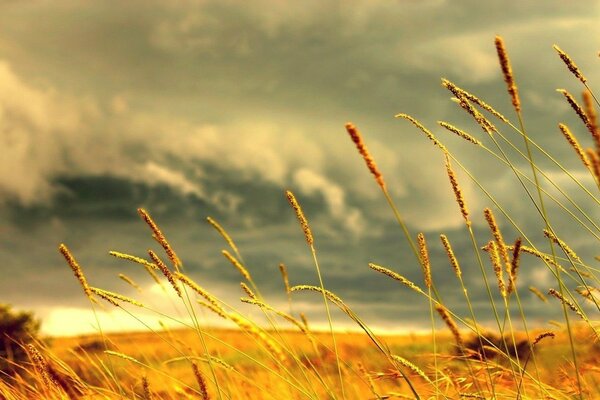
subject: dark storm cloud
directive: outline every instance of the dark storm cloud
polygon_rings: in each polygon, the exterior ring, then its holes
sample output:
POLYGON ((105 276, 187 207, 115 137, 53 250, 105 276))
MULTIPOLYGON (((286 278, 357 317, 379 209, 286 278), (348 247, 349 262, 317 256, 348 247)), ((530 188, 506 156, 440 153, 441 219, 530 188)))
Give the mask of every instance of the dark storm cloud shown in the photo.
MULTIPOLYGON (((68 242, 96 285, 135 295, 116 278, 123 271, 150 286, 144 272, 106 256, 111 249, 142 255, 154 244, 134 210, 142 205, 151 211, 184 259, 190 274, 232 302, 237 302, 239 275, 219 253, 224 244, 203 220, 209 215, 218 219, 232 233, 260 287, 277 304, 285 304, 277 263, 286 262, 293 284, 316 283, 314 267, 297 222, 283 195, 284 188, 294 189, 313 227, 326 285, 380 326, 402 327, 397 321, 411 320, 412 326, 425 326, 428 304, 395 282, 368 269, 368 261, 387 266, 420 283, 420 271, 383 197, 345 134, 343 124, 348 120, 356 121, 387 180, 413 235, 424 230, 430 243, 435 280, 444 299, 464 315, 468 312, 437 237, 441 231, 448 233, 464 266, 466 279, 478 316, 489 317, 476 259, 449 187, 439 152, 409 122, 391 117, 397 112, 408 112, 423 120, 459 157, 536 243, 542 243, 541 220, 510 171, 487 154, 435 128, 435 120, 447 119, 481 138, 481 132, 450 100, 439 80, 443 75, 487 100, 505 114, 512 115, 492 43, 495 33, 505 37, 523 98, 526 125, 531 134, 570 168, 580 168, 556 128, 557 121, 566 121, 581 138, 586 132, 554 89, 565 86, 576 95, 580 89, 550 48, 556 42, 571 53, 591 80, 598 77, 595 66, 598 43, 580 38, 598 38, 598 5, 591 1, 565 5, 561 2, 453 2, 435 1, 396 1, 352 2, 342 5, 317 1, 298 4, 265 1, 246 8, 235 2, 141 2, 84 4, 76 1, 4 3, 0 17, 0 143, 6 151, 0 160, 1 254, 3 266, 14 271, 14 279, 0 281, 1 300, 50 312, 54 308, 86 305, 80 290, 56 251, 58 242, 68 242)), ((552 284, 551 276, 532 260, 523 266, 523 295, 534 318, 551 316, 557 308, 534 303, 525 290, 532 280, 544 288, 552 284)), ((472 209, 476 232, 482 246, 489 238, 480 209, 493 205, 460 170, 459 178, 472 209)), ((549 204, 561 234, 572 239, 585 256, 592 255, 595 239, 571 222, 571 217, 549 204)), ((551 163, 540 161, 591 218, 578 214, 591 228, 598 215, 593 203, 551 163)), ((498 219, 509 242, 519 234, 497 210, 498 219)), ((316 308, 320 297, 307 294, 297 298, 316 308)), ((519 160, 518 167, 528 172, 528 164, 519 160)))

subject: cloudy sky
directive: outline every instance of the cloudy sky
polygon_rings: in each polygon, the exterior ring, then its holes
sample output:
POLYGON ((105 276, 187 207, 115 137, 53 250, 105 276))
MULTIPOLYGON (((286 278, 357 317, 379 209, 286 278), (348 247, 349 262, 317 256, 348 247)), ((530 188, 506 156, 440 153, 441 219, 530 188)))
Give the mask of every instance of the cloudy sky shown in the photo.
MULTIPOLYGON (((0 2, 0 269, 0 301, 37 312, 47 333, 70 334, 93 330, 91 308, 56 247, 63 241, 71 248, 93 285, 137 297, 157 308, 166 301, 140 266, 110 258, 109 249, 143 256, 156 245, 135 210, 142 205, 154 216, 183 260, 187 272, 203 286, 235 305, 241 295, 238 272, 220 255, 226 245, 205 220, 208 215, 219 221, 236 240, 248 267, 269 303, 287 309, 278 263, 287 264, 292 284, 316 283, 316 273, 300 229, 283 193, 293 189, 311 222, 326 286, 337 293, 372 326, 393 330, 427 328, 428 303, 368 268, 368 261, 386 265, 420 284, 422 275, 385 200, 344 131, 344 123, 352 120, 361 130, 413 235, 423 231, 430 242, 434 279, 447 305, 466 316, 466 308, 437 236, 446 232, 460 257, 478 316, 486 322, 491 316, 472 249, 446 177, 441 153, 406 121, 392 117, 401 111, 412 115, 428 125, 509 213, 535 244, 546 251, 541 232, 543 224, 512 172, 485 152, 435 127, 436 120, 447 120, 483 139, 483 133, 463 114, 440 84, 442 76, 479 95, 515 121, 494 50, 494 35, 504 36, 522 96, 526 124, 532 137, 585 184, 591 182, 555 126, 566 121, 586 146, 591 145, 585 130, 555 89, 565 87, 580 98, 581 89, 551 48, 556 42, 574 58, 593 85, 599 82, 600 4, 596 1, 496 1, 392 0, 332 2, 237 1, 137 1, 119 2, 37 1, 0 2), (145 289, 140 295, 116 276, 122 271, 145 289)), ((544 291, 555 285, 551 274, 537 260, 525 260, 518 283, 529 317, 540 324, 561 314, 558 304, 537 302, 526 288, 533 283, 544 291)), ((549 207, 556 229, 591 264, 596 238, 550 203, 549 207)), ((482 208, 494 205, 462 171, 458 174, 471 209, 478 238, 482 245, 491 238, 482 218, 482 208)), ((590 217, 592 227, 598 216, 596 202, 556 167, 539 158, 546 171, 590 217)), ((106 329, 139 329, 143 326, 123 312, 107 308, 98 312, 106 329)), ((294 295, 294 311, 304 310, 317 325, 323 319, 321 298, 314 295, 294 295)), ((518 234, 494 207, 508 241, 518 234)), ((521 147, 523 141, 504 124, 500 130, 521 147)), ((159 318, 146 311, 135 311, 154 326, 159 318)), ((339 314, 335 323, 340 327, 352 327, 352 323, 339 314)), ((525 171, 529 167, 512 151, 513 161, 525 171)))

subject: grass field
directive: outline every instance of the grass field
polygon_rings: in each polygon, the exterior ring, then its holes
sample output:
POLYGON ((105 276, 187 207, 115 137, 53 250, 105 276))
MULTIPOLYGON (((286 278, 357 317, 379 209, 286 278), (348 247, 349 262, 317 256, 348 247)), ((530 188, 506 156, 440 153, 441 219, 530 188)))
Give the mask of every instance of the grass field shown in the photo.
MULTIPOLYGON (((497 36, 495 43, 508 94, 515 111, 515 123, 473 94, 444 79, 441 84, 473 121, 478 133, 468 133, 442 120, 440 127, 472 143, 473 149, 494 158, 523 188, 512 200, 529 206, 528 212, 537 218, 539 230, 532 233, 497 200, 441 139, 409 114, 395 116, 411 124, 440 150, 439 167, 444 169, 464 223, 464 234, 470 241, 480 286, 485 291, 490 325, 485 327, 478 321, 460 264, 468 254, 456 254, 443 231, 435 235, 415 232, 403 222, 402 209, 391 196, 385 180, 367 146, 368 138, 349 122, 345 129, 371 174, 390 207, 390 218, 398 222, 414 258, 411 266, 424 272, 422 282, 410 282, 397 269, 370 263, 371 272, 396 281, 400 290, 416 292, 428 307, 432 333, 391 336, 373 331, 342 299, 327 289, 327 271, 322 271, 310 222, 293 192, 285 191, 291 213, 295 213, 313 261, 319 285, 290 285, 284 265, 280 267, 287 297, 296 292, 309 292, 322 299, 327 328, 316 333, 299 309, 292 313, 274 308, 261 294, 233 239, 215 219, 207 219, 228 245, 223 255, 241 275, 242 302, 256 306, 264 315, 265 324, 253 321, 188 276, 179 254, 147 210, 137 210, 164 254, 151 251, 143 257, 111 251, 112 256, 146 269, 170 300, 177 301, 187 317, 171 317, 189 329, 173 331, 165 328, 153 332, 109 334, 71 338, 55 338, 47 344, 37 341, 24 345, 28 358, 17 362, 8 357, 14 368, 0 380, 0 397, 5 399, 46 398, 85 398, 318 399, 390 399, 394 398, 439 399, 551 399, 600 398, 599 374, 600 348, 597 324, 599 275, 594 256, 570 246, 571 237, 561 235, 560 226, 573 225, 583 234, 572 242, 597 244, 600 239, 597 209, 600 201, 596 194, 600 184, 600 137, 595 108, 600 106, 584 75, 567 54, 555 46, 558 55, 583 91, 583 107, 566 89, 557 90, 582 123, 576 129, 560 123, 555 134, 564 136, 579 167, 570 170, 527 135, 517 88, 503 40, 497 36), (452 269, 456 292, 463 296, 461 305, 444 303, 428 253, 434 242, 449 256, 445 268, 452 269), (561 312, 562 321, 536 326, 526 318, 529 303, 521 300, 531 292, 561 312), (520 282, 520 264, 525 257, 534 259, 550 271, 554 280, 552 287, 537 288, 534 282, 520 282), (479 210, 470 210, 458 179, 468 179, 486 196, 487 204, 479 210), (340 310, 355 323, 356 332, 346 333, 336 327, 331 317, 332 309, 340 310), (205 325, 204 313, 214 313, 238 330, 218 330, 205 325), (519 236, 510 238, 500 227, 507 226, 519 236), (474 221, 486 229, 475 234, 474 221), (592 143, 586 149, 578 141, 592 143)), ((99 306, 121 308, 135 316, 136 307, 147 308, 137 300, 90 285, 84 269, 65 244, 58 246, 95 313, 99 306)))

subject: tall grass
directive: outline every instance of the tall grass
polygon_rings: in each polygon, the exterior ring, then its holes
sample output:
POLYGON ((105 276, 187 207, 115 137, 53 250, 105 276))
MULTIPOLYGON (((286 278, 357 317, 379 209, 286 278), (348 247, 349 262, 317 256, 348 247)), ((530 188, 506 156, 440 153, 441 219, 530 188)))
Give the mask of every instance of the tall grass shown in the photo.
MULTIPOLYGON (((473 144, 472 151, 483 152, 513 176, 519 188, 512 201, 526 203, 539 224, 525 223, 510 213, 510 205, 495 197, 493 189, 436 135, 415 118, 402 112, 396 116, 409 121, 437 147, 440 168, 446 172, 457 203, 456 212, 464 219, 464 234, 471 248, 458 255, 444 232, 437 232, 442 243, 436 244, 404 223, 401 205, 394 199, 364 137, 352 123, 345 125, 348 134, 373 176, 415 257, 411 268, 423 269, 423 287, 390 268, 377 265, 377 253, 368 267, 400 283, 397 290, 412 290, 428 304, 431 334, 419 338, 386 336, 374 331, 340 297, 326 288, 327 270, 321 270, 316 247, 319 237, 313 234, 299 201, 290 190, 285 193, 308 245, 320 286, 290 283, 285 265, 279 265, 289 310, 278 310, 261 292, 232 237, 215 219, 208 217, 208 223, 221 235, 229 249, 221 252, 240 273, 243 303, 254 305, 264 317, 265 324, 249 318, 193 280, 169 240, 146 210, 137 210, 172 265, 165 264, 160 255, 150 251, 147 258, 111 251, 110 255, 142 266, 163 290, 164 295, 185 313, 171 316, 129 297, 91 286, 79 263, 64 244, 59 248, 95 309, 99 307, 117 307, 148 328, 147 334, 106 335, 98 322, 99 336, 71 352, 37 343, 26 346, 30 361, 16 365, 15 372, 0 378, 0 398, 177 398, 226 399, 259 398, 287 399, 496 398, 541 399, 600 398, 596 315, 600 312, 598 270, 586 254, 578 254, 576 245, 584 240, 596 244, 600 237, 596 211, 600 201, 596 191, 600 183, 600 134, 594 108, 600 105, 585 76, 569 55, 555 45, 559 58, 582 86, 584 107, 567 90, 559 90, 582 124, 577 130, 560 122, 555 135, 563 135, 581 166, 569 171, 558 156, 553 155, 527 133, 518 86, 503 39, 495 38, 500 68, 514 112, 516 123, 473 94, 444 78, 441 85, 452 93, 454 102, 472 119, 475 132, 468 132, 449 122, 438 121, 442 128, 473 144), (323 298, 329 332, 314 331, 294 300, 296 292, 311 292, 323 298), (562 320, 551 329, 535 326, 527 317, 529 308, 537 307, 525 295, 562 311, 562 320), (520 263, 527 257, 536 257, 556 280, 550 287, 543 287, 520 276, 520 263), (458 305, 444 301, 446 285, 439 286, 439 268, 452 268, 462 300, 458 305), (469 180, 487 201, 482 209, 471 209, 461 187, 461 179, 469 180), (151 329, 135 311, 151 312, 185 330, 151 329), (335 307, 356 323, 361 333, 340 333, 330 309, 335 307), (467 289, 465 277, 479 282, 486 294, 485 304, 476 303, 467 289), (431 265, 428 248, 439 245, 448 255, 448 266, 431 265), (207 327, 206 313, 214 314, 238 330, 230 331, 207 327), (561 228, 569 223, 588 236, 575 239, 562 235, 561 228), (486 326, 480 321, 483 307, 494 323, 486 326), (464 259, 477 264, 465 274, 464 259), (592 143, 587 149, 580 143, 592 143)), ((140 286, 123 273, 118 277, 140 291, 140 286)))

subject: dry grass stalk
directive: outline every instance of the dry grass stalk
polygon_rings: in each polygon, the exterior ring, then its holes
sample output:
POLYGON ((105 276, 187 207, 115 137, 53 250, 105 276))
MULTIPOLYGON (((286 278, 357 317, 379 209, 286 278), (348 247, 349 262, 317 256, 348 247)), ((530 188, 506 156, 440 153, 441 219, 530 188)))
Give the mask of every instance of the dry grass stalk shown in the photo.
POLYGON ((249 273, 245 267, 232 255, 226 250, 222 250, 222 253, 225 258, 234 266, 247 281, 251 281, 251 277, 249 273))
POLYGON ((79 281, 85 293, 88 298, 92 299, 92 294, 91 289, 85 277, 81 268, 72 254, 68 248, 65 244, 60 244, 59 249, 69 265, 78 281, 79 281))
POLYGON ((471 226, 471 221, 469 217, 469 213, 462 191, 460 187, 454 171, 452 168, 448 154, 446 154, 446 169, 455 197, 460 209, 460 211, 464 219, 467 226, 471 226))
POLYGON ((287 190, 285 194, 291 206, 294 210, 296 214, 298 220, 301 226, 305 236, 305 238, 309 246, 313 247, 314 241, 313 236, 305 216, 302 209, 296 199, 294 195, 291 191, 287 190))
POLYGON ((582 264, 583 264, 582 260, 579 257, 565 242, 560 239, 552 232, 547 229, 543 230, 545 236, 551 240, 556 244, 562 248, 572 259, 582 264))
POLYGON ((155 264, 151 263, 144 259, 143 258, 128 254, 115 251, 111 251, 108 253, 112 256, 139 264, 140 264, 148 268, 154 269, 158 269, 158 268, 155 264))
POLYGON ((183 299, 181 291, 172 273, 160 258, 151 250, 149 250, 149 254, 151 258, 163 274, 167 279, 179 297, 183 299))
POLYGON ((464 343, 460 332, 456 323, 452 317, 447 309, 442 304, 436 304, 436 310, 444 321, 448 328, 451 332, 455 339, 456 344, 461 347, 462 347, 464 343))
POLYGON ((398 281, 418 293, 423 293, 422 289, 409 280, 395 272, 394 272, 387 268, 372 263, 368 263, 369 267, 374 270, 388 276, 393 279, 398 281))
POLYGON ((373 158, 370 154, 364 142, 360 133, 353 123, 347 123, 345 127, 352 140, 363 158, 369 170, 374 176, 376 181, 381 188, 385 191, 386 189, 386 185, 382 175, 377 166, 373 158))
POLYGON ((192 367, 193 371, 195 377, 200 390, 200 398, 203 400, 209 400, 210 398, 208 393, 207 384, 203 374, 201 372, 198 366, 195 362, 191 362, 192 367))
POLYGON ((280 262, 279 267, 281 273, 285 288, 286 292, 286 294, 289 294, 290 293, 290 289, 289 278, 286 266, 282 262, 281 264, 280 262))
POLYGON ((459 88, 451 82, 446 79, 442 79, 442 85, 452 93, 453 93, 461 107, 462 108, 475 119, 475 120, 482 128, 485 132, 491 135, 492 133, 497 131, 496 127, 482 114, 476 109, 472 105, 466 95, 468 93, 463 90, 459 88))
POLYGON ((139 207, 138 212, 142 218, 147 224, 153 232, 153 236, 157 241, 163 248, 168 257, 176 268, 177 270, 182 264, 179 258, 171 246, 162 232, 152 218, 145 209, 139 207))
POLYGON ((243 282, 242 283, 241 281, 240 286, 245 293, 253 300, 257 300, 257 297, 251 289, 243 282))
POLYGON ((149 381, 148 380, 147 376, 143 376, 142 379, 142 383, 144 400, 152 400, 154 397, 150 389, 149 381))
POLYGON ((440 238, 445 249, 451 265, 456 275, 459 279, 461 278, 462 274, 459 263, 454 253, 450 243, 446 236, 447 235, 442 234, 441 233, 440 238))
POLYGON ((416 374, 423 378, 426 382, 431 383, 433 383, 432 382, 422 370, 414 364, 404 358, 397 355, 392 355, 392 358, 400 364, 405 367, 409 369, 416 374))
POLYGON ((542 340, 549 337, 554 338, 555 336, 556 335, 552 332, 544 332, 544 333, 537 335, 532 344, 532 346, 534 346, 540 342, 542 340))
POLYGON ((579 316, 583 319, 585 320, 584 316, 580 310, 573 302, 566 298, 560 293, 554 289, 553 288, 549 289, 548 294, 551 295, 559 300, 568 307, 579 316))
POLYGON ((506 297, 507 293, 506 286, 503 277, 503 273, 497 243, 491 240, 488 244, 487 248, 489 252, 490 259, 497 279, 498 285, 499 290, 502 297, 506 297))
POLYGON ((218 302, 217 298, 208 292, 189 277, 181 273, 175 273, 174 278, 178 280, 190 288, 199 295, 205 299, 216 308, 222 309, 218 302))
POLYGON ((576 77, 584 84, 586 84, 587 80, 580 70, 568 54, 567 54, 556 45, 553 45, 553 47, 567 67, 573 74, 576 77))
POLYGON ((403 118, 409 121, 419 129, 438 147, 445 153, 448 152, 446 148, 442 143, 437 140, 431 131, 424 127, 421 123, 411 116, 403 113, 395 115, 396 118, 403 118))
POLYGON ((517 238, 513 247, 513 251, 510 268, 508 272, 509 280, 509 285, 507 291, 508 294, 512 293, 516 288, 516 284, 517 274, 520 262, 520 255, 522 243, 522 238, 517 238))
POLYGON ((431 288, 432 284, 431 268, 429 256, 425 237, 423 233, 419 233, 417 237, 417 241, 418 245, 421 264, 423 270, 425 287, 431 288))
POLYGON ((460 137, 476 145, 481 145, 481 142, 477 139, 460 129, 446 122, 442 121, 437 121, 439 125, 443 127, 449 131, 454 133, 460 137))
POLYGON ((520 113, 521 109, 521 104, 517 86, 515 83, 514 77, 510 61, 506 49, 503 38, 499 36, 495 36, 495 44, 498 56, 504 79, 506 83, 508 92, 511 98, 512 103, 514 108, 517 113, 520 113))
POLYGON ((484 212, 484 216, 486 220, 497 245, 497 249, 501 258, 502 262, 506 265, 507 270, 511 269, 510 268, 510 261, 507 249, 507 247, 493 213, 491 209, 485 207, 484 212))
POLYGON ((585 125, 589 132, 594 136, 596 135, 595 130, 590 121, 586 113, 576 101, 572 95, 565 89, 557 89, 557 91, 561 93, 581 120, 585 125))
POLYGON ((116 306, 120 306, 119 305, 116 300, 117 300, 129 303, 139 307, 143 307, 143 304, 129 297, 116 293, 93 287, 91 287, 91 291, 96 295, 116 306))
POLYGON ((118 275, 121 280, 122 280, 134 288, 139 292, 143 291, 142 290, 140 286, 128 276, 121 273, 118 274, 118 275))
POLYGON ((211 217, 207 217, 207 222, 220 234, 230 247, 236 254, 240 254, 237 247, 225 229, 216 221, 212 218, 211 217))
POLYGON ((584 165, 588 168, 592 167, 590 162, 586 154, 581 146, 577 140, 568 127, 564 124, 560 123, 558 126, 563 135, 568 142, 575 151, 581 160, 584 165))

